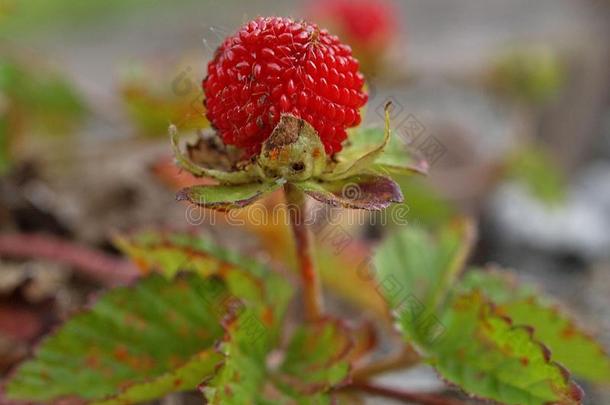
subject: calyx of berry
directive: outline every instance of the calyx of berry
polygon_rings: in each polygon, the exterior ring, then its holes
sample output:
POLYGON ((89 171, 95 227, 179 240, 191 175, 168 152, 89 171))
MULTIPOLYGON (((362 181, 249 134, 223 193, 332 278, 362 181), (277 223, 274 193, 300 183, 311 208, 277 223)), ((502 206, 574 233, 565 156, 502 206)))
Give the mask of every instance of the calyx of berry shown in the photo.
POLYGON ((262 150, 256 161, 266 179, 284 179, 288 181, 302 181, 321 176, 326 167, 327 157, 322 143, 316 131, 307 121, 288 114, 284 114, 268 139, 263 143, 262 150))
POLYGON ((289 182, 294 184, 305 193, 316 199, 331 205, 376 210, 384 208, 391 203, 403 201, 399 186, 387 175, 391 173, 408 174, 426 174, 425 161, 415 161, 410 154, 395 144, 386 152, 391 137, 389 103, 385 109, 385 129, 381 131, 354 133, 341 152, 329 157, 317 132, 306 120, 284 113, 269 137, 263 144, 259 154, 246 160, 239 160, 234 149, 224 146, 216 146, 203 138, 183 152, 179 145, 179 134, 175 127, 169 127, 177 165, 197 177, 211 177, 221 184, 214 186, 195 186, 182 190, 178 198, 209 208, 226 210, 245 206, 257 200, 263 195, 276 189, 289 182), (348 186, 352 187, 347 196, 344 189, 348 186), (361 191, 354 194, 354 189, 361 191))

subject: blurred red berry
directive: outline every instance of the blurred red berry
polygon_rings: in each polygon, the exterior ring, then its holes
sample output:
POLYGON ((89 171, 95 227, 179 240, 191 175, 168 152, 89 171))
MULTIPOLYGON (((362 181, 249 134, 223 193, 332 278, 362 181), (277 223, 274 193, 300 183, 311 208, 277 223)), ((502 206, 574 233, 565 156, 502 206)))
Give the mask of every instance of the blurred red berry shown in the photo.
POLYGON ((386 45, 397 32, 397 11, 393 2, 386 0, 320 0, 311 7, 310 14, 317 20, 327 21, 343 35, 354 45, 365 47, 386 45))
POLYGON ((289 113, 308 121, 317 131, 329 155, 341 150, 341 144, 347 137, 346 128, 358 125, 361 121, 359 110, 367 101, 367 95, 363 92, 364 76, 359 71, 359 63, 352 55, 351 48, 315 24, 278 17, 259 17, 240 28, 236 34, 227 38, 217 50, 213 59, 208 65, 208 73, 203 82, 208 119, 217 130, 224 143, 246 149, 248 156, 257 153, 276 125, 282 113, 289 113))
POLYGON ((368 75, 377 75, 384 65, 384 56, 397 37, 398 31, 399 12, 393 1, 389 0, 318 0, 308 6, 305 12, 310 18, 323 24, 335 32, 352 47, 354 56, 358 58, 361 64, 361 70, 368 75))

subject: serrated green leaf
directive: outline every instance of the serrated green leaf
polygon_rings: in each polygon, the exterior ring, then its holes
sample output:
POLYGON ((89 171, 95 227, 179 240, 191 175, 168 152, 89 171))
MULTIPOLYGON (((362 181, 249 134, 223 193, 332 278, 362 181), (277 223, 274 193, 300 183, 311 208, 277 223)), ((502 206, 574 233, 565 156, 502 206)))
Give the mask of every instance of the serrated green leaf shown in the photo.
POLYGON ((171 279, 180 271, 188 271, 195 272, 205 277, 221 273, 225 274, 234 270, 246 269, 256 277, 269 277, 277 278, 266 265, 249 257, 243 256, 236 251, 223 248, 207 236, 184 232, 167 232, 151 230, 146 230, 131 234, 117 235, 114 239, 115 245, 127 256, 137 264, 144 273, 152 272, 158 272, 171 279))
POLYGON ((457 297, 449 291, 463 265, 468 252, 472 235, 466 222, 456 228, 444 227, 436 238, 421 229, 409 228, 385 241, 375 254, 375 262, 380 280, 380 289, 386 296, 394 310, 398 325, 410 341, 415 344, 422 356, 433 364, 443 377, 472 394, 512 405, 542 405, 553 403, 565 405, 580 404, 582 393, 563 368, 550 360, 549 350, 535 340, 530 329, 513 327, 508 319, 495 312, 482 295, 477 293, 457 297))
POLYGON ((461 289, 468 291, 479 290, 489 296, 496 306, 499 312, 511 318, 515 324, 532 326, 535 330, 535 337, 543 342, 551 349, 554 359, 569 368, 575 375, 593 382, 604 383, 610 383, 610 357, 602 345, 598 342, 588 333, 582 329, 567 315, 562 312, 559 306, 528 285, 518 284, 516 280, 498 271, 471 270, 460 284, 461 289))
POLYGON ((331 400, 328 391, 344 382, 348 375, 349 369, 348 357, 352 346, 352 341, 346 328, 336 321, 322 320, 317 323, 305 325, 298 328, 287 347, 284 359, 277 370, 266 370, 266 357, 268 352, 259 346, 248 344, 240 334, 240 328, 232 326, 235 332, 230 334, 229 340, 223 342, 222 351, 226 358, 218 374, 204 384, 203 390, 209 403, 216 405, 280 404, 317 405, 330 404, 331 400))
POLYGON ((183 365, 149 381, 135 384, 124 389, 120 394, 103 400, 95 401, 94 405, 122 405, 143 402, 161 398, 167 394, 173 392, 192 390, 200 384, 202 379, 214 373, 220 355, 211 348, 206 351, 196 354, 187 362, 183 365))
POLYGON ((464 264, 473 243, 473 226, 469 221, 459 220, 439 230, 438 235, 434 236, 422 228, 414 226, 405 227, 387 238, 376 251, 373 262, 375 266, 379 284, 379 290, 389 302, 391 308, 396 309, 408 307, 407 311, 403 313, 402 325, 406 334, 417 343, 425 345, 428 339, 435 338, 427 335, 435 330, 428 329, 442 313, 441 307, 464 264))
POLYGON ((101 368, 98 374, 78 376, 85 381, 72 378, 71 374, 84 365, 74 360, 73 369, 60 368, 50 381, 27 368, 38 367, 33 359, 34 366, 25 365, 25 386, 17 385, 16 397, 32 400, 49 400, 59 397, 74 396, 103 403, 130 403, 157 398, 169 392, 194 388, 205 378, 209 378, 226 357, 213 348, 215 342, 230 332, 238 334, 241 344, 248 349, 266 353, 275 345, 291 290, 285 281, 262 264, 220 248, 208 240, 191 234, 143 232, 132 236, 118 238, 117 243, 144 271, 158 271, 135 287, 112 291, 93 308, 92 320, 79 321, 78 317, 63 328, 58 339, 63 342, 66 329, 75 333, 81 339, 75 349, 90 352, 98 342, 103 349, 110 345, 108 357, 101 349, 92 358, 73 351, 63 343, 50 355, 51 367, 60 356, 88 359, 101 368), (238 332, 225 331, 219 323, 230 314, 239 325, 238 332), (131 375, 123 372, 117 356, 139 367, 131 375), (105 316, 98 327, 96 320, 100 311, 105 316), (205 331, 214 334, 206 341, 205 331), (177 271, 189 272, 176 278, 177 271), (202 350, 188 350, 193 344, 202 350), (175 319, 179 324, 172 330, 172 323, 175 319), (126 329, 120 329, 110 322, 115 322, 126 329), (140 330, 149 323, 151 330, 140 330), (185 320, 197 322, 193 325, 185 324, 185 320), (80 326, 82 322, 87 322, 87 330, 80 326), (147 367, 155 366, 147 375, 147 367), (113 378, 106 376, 109 368, 113 378), (32 382, 32 374, 39 379, 32 382), (189 327, 200 328, 190 332, 189 327), (89 325, 94 324, 99 330, 89 325))
POLYGON ((264 265, 252 259, 241 256, 233 251, 223 249, 208 239, 185 233, 171 233, 143 232, 132 236, 116 238, 117 245, 145 271, 158 271, 170 278, 178 271, 193 272, 207 277, 215 275, 223 278, 230 292, 245 304, 244 313, 238 318, 231 320, 226 327, 227 331, 219 348, 220 359, 215 366, 217 373, 205 381, 205 396, 213 403, 232 404, 265 404, 250 394, 257 393, 267 376, 265 358, 276 343, 284 313, 292 290, 287 282, 264 265))
POLYGON ((381 210, 393 203, 403 202, 403 196, 399 186, 390 178, 377 175, 364 174, 330 182, 324 182, 310 181, 294 183, 295 186, 311 197, 319 201, 336 207, 340 207, 371 210, 381 210))
POLYGON ((264 404, 264 396, 261 391, 266 382, 267 377, 266 362, 266 357, 270 349, 259 340, 252 342, 245 332, 247 328, 240 324, 240 320, 235 320, 230 323, 226 337, 219 349, 223 357, 222 361, 217 366, 218 371, 216 375, 202 383, 202 390, 207 400, 210 405, 225 405, 264 404))
POLYGON ((278 182, 270 182, 266 183, 255 183, 231 185, 195 186, 183 189, 178 193, 176 198, 180 201, 185 200, 206 208, 224 211, 233 209, 242 208, 254 202, 262 197, 266 194, 274 191, 280 188, 282 184, 278 182))
POLYGON ((186 274, 171 281, 159 275, 151 275, 132 287, 122 287, 110 291, 94 304, 92 308, 74 317, 41 344, 34 357, 21 365, 7 384, 6 393, 9 398, 39 401, 52 401, 61 398, 78 398, 93 402, 112 403, 129 403, 152 399, 173 391, 191 389, 205 377, 211 374, 221 357, 212 350, 214 343, 225 334, 219 320, 225 315, 223 303, 217 300, 219 292, 227 291, 225 285, 217 279, 205 279, 195 274, 186 274))
POLYGON ((466 273, 462 280, 460 280, 458 287, 458 292, 465 292, 469 293, 476 290, 480 290, 496 304, 501 305, 505 303, 525 299, 537 293, 532 285, 524 284, 518 285, 514 276, 507 273, 502 273, 496 270, 484 270, 477 268, 471 268, 466 273))
POLYGON ((550 403, 564 405, 581 404, 583 394, 581 390, 569 377, 567 371, 550 359, 550 353, 547 348, 533 338, 533 331, 526 327, 513 326, 510 320, 497 314, 479 292, 457 297, 442 318, 444 334, 432 344, 425 347, 425 351, 430 361, 444 378, 476 396, 494 400, 509 405, 545 405, 550 403))
POLYGON ((304 395, 313 392, 324 391, 342 384, 348 376, 350 367, 347 357, 353 346, 353 342, 350 337, 348 329, 338 321, 330 320, 322 320, 322 321, 300 327, 294 334, 290 343, 287 348, 282 366, 280 366, 278 380, 284 390, 291 393, 304 395))
POLYGON ((282 277, 257 260, 242 256, 235 251, 222 248, 208 238, 187 233, 144 231, 130 236, 122 236, 115 238, 115 244, 145 272, 156 271, 170 278, 180 271, 194 272, 204 277, 217 276, 224 279, 231 293, 250 306, 260 307, 260 320, 272 338, 278 333, 278 326, 282 319, 288 302, 292 294, 292 289, 289 283, 282 277))

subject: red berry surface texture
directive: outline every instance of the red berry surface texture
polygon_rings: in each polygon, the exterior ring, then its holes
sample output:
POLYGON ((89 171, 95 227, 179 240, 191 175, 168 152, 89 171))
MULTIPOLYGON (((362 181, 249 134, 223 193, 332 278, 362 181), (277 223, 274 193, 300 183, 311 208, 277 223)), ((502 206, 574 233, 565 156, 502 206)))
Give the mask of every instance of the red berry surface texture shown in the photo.
POLYGON ((361 120, 359 109, 367 102, 367 96, 363 89, 364 77, 359 70, 359 62, 353 57, 351 47, 344 44, 334 35, 312 23, 277 17, 260 17, 242 26, 236 34, 225 39, 208 65, 208 72, 203 84, 208 119, 215 128, 225 144, 243 148, 248 156, 258 153, 263 142, 268 138, 278 122, 282 113, 288 113, 303 119, 310 123, 318 133, 328 155, 339 152, 347 136, 346 129, 358 125, 361 120))

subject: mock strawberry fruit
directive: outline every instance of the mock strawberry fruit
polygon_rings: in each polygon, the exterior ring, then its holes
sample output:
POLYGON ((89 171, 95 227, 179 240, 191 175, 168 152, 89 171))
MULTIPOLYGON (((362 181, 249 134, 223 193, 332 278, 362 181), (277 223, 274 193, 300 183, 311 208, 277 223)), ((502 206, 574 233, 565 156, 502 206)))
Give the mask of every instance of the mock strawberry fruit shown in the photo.
POLYGON ((398 31, 398 19, 399 13, 396 6, 392 0, 316 0, 308 6, 305 12, 312 19, 319 21, 339 34, 345 40, 351 44, 354 54, 361 61, 361 69, 368 74, 376 74, 382 64, 383 54, 397 37, 398 31))
POLYGON ((227 38, 216 51, 214 58, 208 65, 208 72, 203 84, 208 119, 215 128, 225 144, 243 148, 248 156, 259 152, 262 144, 270 135, 284 112, 306 120, 315 128, 329 155, 340 151, 347 136, 346 129, 358 125, 361 120, 359 110, 366 102, 368 97, 363 90, 364 76, 359 71, 359 63, 352 55, 352 49, 326 30, 311 23, 278 17, 259 17, 240 28, 236 34, 227 38))
POLYGON ((397 23, 396 19, 397 11, 393 3, 387 0, 323 0, 315 3, 311 8, 311 14, 326 21, 327 20, 337 28, 342 34, 348 36, 349 40, 364 46, 378 46, 387 43, 392 37, 397 29, 397 23))

